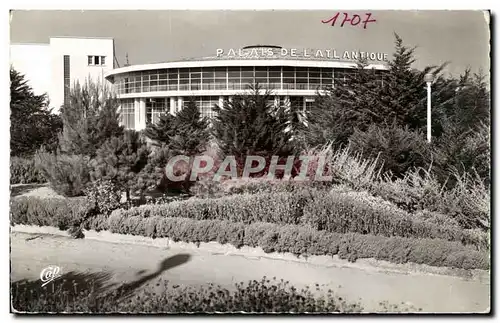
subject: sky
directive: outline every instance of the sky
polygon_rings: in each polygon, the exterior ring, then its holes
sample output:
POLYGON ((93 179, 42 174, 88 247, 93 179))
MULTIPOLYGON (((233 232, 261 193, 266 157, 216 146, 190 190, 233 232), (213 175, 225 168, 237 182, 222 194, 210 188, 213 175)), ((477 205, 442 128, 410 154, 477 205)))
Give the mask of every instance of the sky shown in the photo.
POLYGON ((214 56, 218 48, 229 49, 259 44, 276 45, 288 48, 336 49, 354 51, 383 52, 392 55, 394 48, 394 33, 400 35, 407 46, 415 47, 416 68, 450 62, 445 72, 456 76, 469 67, 475 72, 481 69, 488 74, 490 69, 490 41, 489 22, 483 11, 410 11, 340 10, 339 20, 334 26, 320 22, 329 19, 339 11, 334 10, 314 11, 299 10, 291 11, 230 11, 218 10, 208 11, 138 10, 80 11, 16 10, 11 12, 10 31, 11 43, 48 43, 50 36, 111 37, 115 39, 115 56, 122 67, 125 63, 127 53, 130 64, 145 64, 196 57, 214 56), (353 26, 348 23, 341 28, 340 24, 344 12, 351 17, 356 13, 364 20, 368 12, 376 22, 368 23, 365 30, 361 24, 353 26))

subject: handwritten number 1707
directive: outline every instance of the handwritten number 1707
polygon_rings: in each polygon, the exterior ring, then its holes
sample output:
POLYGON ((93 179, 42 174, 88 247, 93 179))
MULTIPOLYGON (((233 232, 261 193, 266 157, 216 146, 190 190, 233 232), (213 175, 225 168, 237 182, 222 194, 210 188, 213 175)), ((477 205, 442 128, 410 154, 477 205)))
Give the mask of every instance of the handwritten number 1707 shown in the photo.
MULTIPOLYGON (((361 23, 363 24, 363 29, 367 28, 368 23, 372 23, 377 21, 375 19, 371 19, 371 13, 366 13, 365 16, 365 20, 362 21, 360 16, 356 14, 355 14, 351 17, 350 18, 348 13, 343 13, 344 16, 340 25, 340 27, 344 27, 345 24, 349 22, 352 26, 356 26, 361 23)), ((322 23, 331 23, 331 26, 335 26, 336 23, 340 15, 340 12, 337 12, 334 16, 327 20, 321 20, 322 23)))

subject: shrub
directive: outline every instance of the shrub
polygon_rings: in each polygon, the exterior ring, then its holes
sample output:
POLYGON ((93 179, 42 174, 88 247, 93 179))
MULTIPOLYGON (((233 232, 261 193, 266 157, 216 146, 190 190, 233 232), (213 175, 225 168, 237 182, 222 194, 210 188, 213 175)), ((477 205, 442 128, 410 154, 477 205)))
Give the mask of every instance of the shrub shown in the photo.
POLYGON ((150 151, 146 143, 136 131, 127 131, 120 137, 112 137, 105 141, 96 151, 96 156, 91 163, 91 176, 92 180, 109 180, 118 188, 127 195, 128 200, 130 196, 130 193, 138 191, 142 193, 147 189, 157 184, 157 180, 151 180, 150 176, 144 177, 139 176, 139 173, 146 167, 150 151))
POLYGON ((55 153, 49 153, 42 150, 36 153, 35 160, 35 165, 49 182, 51 187, 59 194, 70 197, 83 195, 83 191, 86 185, 90 180, 88 163, 89 161, 87 157, 80 155, 67 155, 55 153))
POLYGON ((383 176, 381 180, 373 182, 369 189, 372 194, 379 196, 395 204, 399 207, 409 212, 428 211, 442 213, 453 219, 463 228, 468 229, 479 228, 483 230, 489 230, 490 226, 490 190, 479 176, 466 173, 460 174, 456 172, 453 173, 455 183, 451 188, 445 189, 444 185, 439 184, 437 178, 429 171, 422 169, 415 169, 410 171, 402 178, 393 181, 383 176))
POLYGON ((222 190, 227 194, 251 194, 274 193, 296 192, 300 190, 309 190, 313 191, 316 189, 323 189, 328 187, 328 185, 322 182, 318 182, 309 180, 302 181, 286 180, 268 180, 260 178, 253 178, 249 179, 229 180, 221 182, 222 190))
POLYGON ((317 230, 324 230, 342 233, 353 232, 378 235, 423 238, 438 238, 469 243, 474 243, 477 241, 470 241, 458 225, 439 225, 418 219, 389 203, 382 203, 366 194, 362 194, 354 192, 346 193, 333 192, 317 197, 305 206, 302 222, 317 230))
POLYGON ((265 276, 259 281, 255 280, 245 283, 241 282, 236 284, 231 290, 210 284, 199 286, 172 286, 167 280, 159 281, 156 285, 162 285, 160 294, 149 288, 135 293, 132 299, 126 284, 112 290, 104 290, 101 285, 102 277, 83 279, 90 275, 68 273, 52 283, 54 291, 49 287, 40 288, 40 281, 19 281, 11 284, 12 294, 12 306, 16 311, 35 312, 62 312, 73 313, 77 312, 94 313, 177 313, 188 312, 192 313, 223 312, 267 313, 336 312, 359 312, 363 309, 359 304, 348 302, 334 295, 332 291, 319 293, 321 288, 317 287, 318 295, 314 295, 308 288, 298 289, 290 285, 288 281, 269 279, 265 276), (76 290, 75 283, 79 286, 76 290))
POLYGON ((35 166, 35 162, 33 158, 11 157, 10 168, 10 184, 16 184, 45 183, 47 182, 42 174, 35 166))
POLYGON ((164 205, 152 206, 148 205, 130 209, 124 212, 129 216, 141 216, 146 217, 153 216, 182 217, 200 220, 210 219, 227 220, 235 222, 253 223, 254 222, 267 222, 285 224, 298 224, 303 214, 303 209, 307 202, 315 195, 314 191, 304 190, 290 193, 278 193, 246 194, 229 196, 216 199, 200 199, 194 198, 184 201, 174 202, 164 205))
POLYGON ((491 226, 491 203, 490 199, 491 193, 490 189, 486 186, 481 178, 477 175, 472 175, 467 173, 459 174, 455 172, 454 176, 456 180, 456 184, 452 189, 448 190, 443 193, 442 203, 439 204, 439 211, 448 214, 456 219, 463 228, 470 229, 478 228, 489 231, 491 226))
POLYGON ((399 263, 414 262, 414 263, 470 269, 489 269, 489 256, 487 252, 482 252, 458 242, 447 241, 442 239, 428 239, 378 236, 353 233, 342 234, 316 230, 298 225, 282 225, 267 223, 258 223, 246 224, 239 222, 235 222, 216 220, 196 220, 184 218, 175 218, 156 216, 127 216, 125 210, 115 210, 108 219, 109 231, 116 233, 138 235, 143 235, 147 232, 149 237, 156 238, 167 237, 175 241, 191 242, 195 243, 216 241, 222 244, 229 243, 237 247, 245 245, 252 247, 260 247, 266 252, 288 252, 298 255, 337 255, 341 258, 353 261, 359 258, 372 258, 399 263))
POLYGON ((358 152, 365 158, 372 158, 379 157, 383 165, 383 171, 390 172, 397 177, 401 177, 411 168, 427 166, 426 156, 430 155, 430 149, 423 136, 420 132, 411 130, 407 127, 403 128, 394 124, 386 126, 371 124, 366 131, 355 130, 349 139, 350 144, 354 152, 358 152))
POLYGON ((117 209, 121 206, 120 202, 121 196, 119 189, 114 185, 112 181, 99 179, 97 181, 90 183, 84 191, 85 194, 90 203, 94 204, 96 206, 96 210, 100 213, 109 215, 113 210, 117 209))
POLYGON ((431 171, 420 168, 415 168, 410 170, 401 178, 392 180, 387 174, 383 175, 379 180, 373 182, 369 189, 372 194, 379 196, 395 204, 399 207, 409 212, 413 212, 426 209, 432 211, 440 210, 439 204, 443 203, 442 198, 444 187, 438 181, 431 171))
POLYGON ((356 190, 361 189, 366 189, 376 179, 380 176, 381 170, 378 158, 367 158, 363 159, 359 153, 354 154, 350 146, 340 149, 334 150, 332 144, 328 144, 321 147, 312 149, 306 151, 301 154, 309 158, 307 178, 314 178, 317 172, 320 160, 320 158, 324 158, 325 169, 324 176, 332 176, 332 182, 336 184, 345 184, 356 190))
MULTIPOLYGON (((489 254, 465 245, 459 242, 436 239, 427 239, 377 236, 354 233, 340 233, 315 230, 309 227, 300 225, 264 223, 258 222, 249 224, 219 220, 198 220, 175 217, 167 217, 161 214, 162 206, 137 207, 130 210, 119 209, 112 212, 110 216, 95 214, 92 207, 83 199, 41 199, 28 197, 13 199, 11 207, 11 224, 28 224, 42 226, 46 225, 58 227, 63 230, 73 227, 98 230, 108 230, 115 233, 138 235, 154 238, 169 238, 173 240, 196 243, 216 241, 222 244, 229 243, 237 247, 243 246, 260 247, 266 252, 289 252, 299 255, 338 255, 342 258, 354 261, 359 258, 373 258, 401 263, 408 262, 421 263, 436 266, 444 266, 468 269, 489 269, 489 254)), ((475 233, 470 231, 471 236, 475 233)))
POLYGON ((56 198, 44 199, 33 197, 20 197, 12 200, 11 205, 11 217, 10 219, 11 225, 18 224, 45 226, 51 226, 59 228, 61 230, 67 230, 74 226, 78 226, 88 217, 93 214, 93 206, 89 204, 86 198, 76 198, 68 199, 56 198))

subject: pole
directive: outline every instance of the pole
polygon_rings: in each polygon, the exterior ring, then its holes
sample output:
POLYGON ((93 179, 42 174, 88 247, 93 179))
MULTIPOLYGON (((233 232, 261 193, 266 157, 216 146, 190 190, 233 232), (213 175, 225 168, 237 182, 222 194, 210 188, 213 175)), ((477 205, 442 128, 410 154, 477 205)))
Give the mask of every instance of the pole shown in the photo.
POLYGON ((427 82, 427 140, 430 144, 431 140, 431 82, 427 82))

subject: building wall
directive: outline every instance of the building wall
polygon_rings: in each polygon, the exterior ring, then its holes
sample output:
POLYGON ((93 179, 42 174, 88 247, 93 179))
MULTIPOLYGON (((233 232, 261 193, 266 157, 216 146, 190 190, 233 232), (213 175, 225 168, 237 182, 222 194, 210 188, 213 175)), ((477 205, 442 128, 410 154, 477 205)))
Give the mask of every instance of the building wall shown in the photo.
POLYGON ((10 63, 16 70, 22 74, 24 74, 29 86, 31 87, 36 95, 40 95, 44 93, 49 93, 50 89, 50 82, 46 81, 51 77, 50 60, 50 48, 48 44, 12 44, 10 47, 10 63))
POLYGON ((90 78, 96 81, 109 83, 104 77, 105 73, 113 70, 114 54, 113 39, 109 38, 77 38, 55 37, 50 39, 49 44, 12 44, 10 47, 10 62, 16 70, 26 75, 26 78, 36 94, 47 93, 50 101, 50 105, 56 113, 64 102, 64 56, 67 55, 69 59, 66 60, 68 64, 69 79, 67 83, 72 87, 76 81, 83 83, 90 78), (88 59, 88 55, 105 57, 105 64, 93 65, 89 65, 88 59))
POLYGON ((76 81, 83 83, 89 78, 102 83, 107 82, 104 78, 104 74, 113 69, 113 60, 114 56, 113 45, 113 39, 67 38, 50 38, 50 45, 51 85, 50 97, 51 103, 57 110, 64 102, 64 56, 68 54, 69 58, 70 86, 72 87, 76 81), (105 56, 105 65, 88 65, 88 55, 97 56, 105 56))

